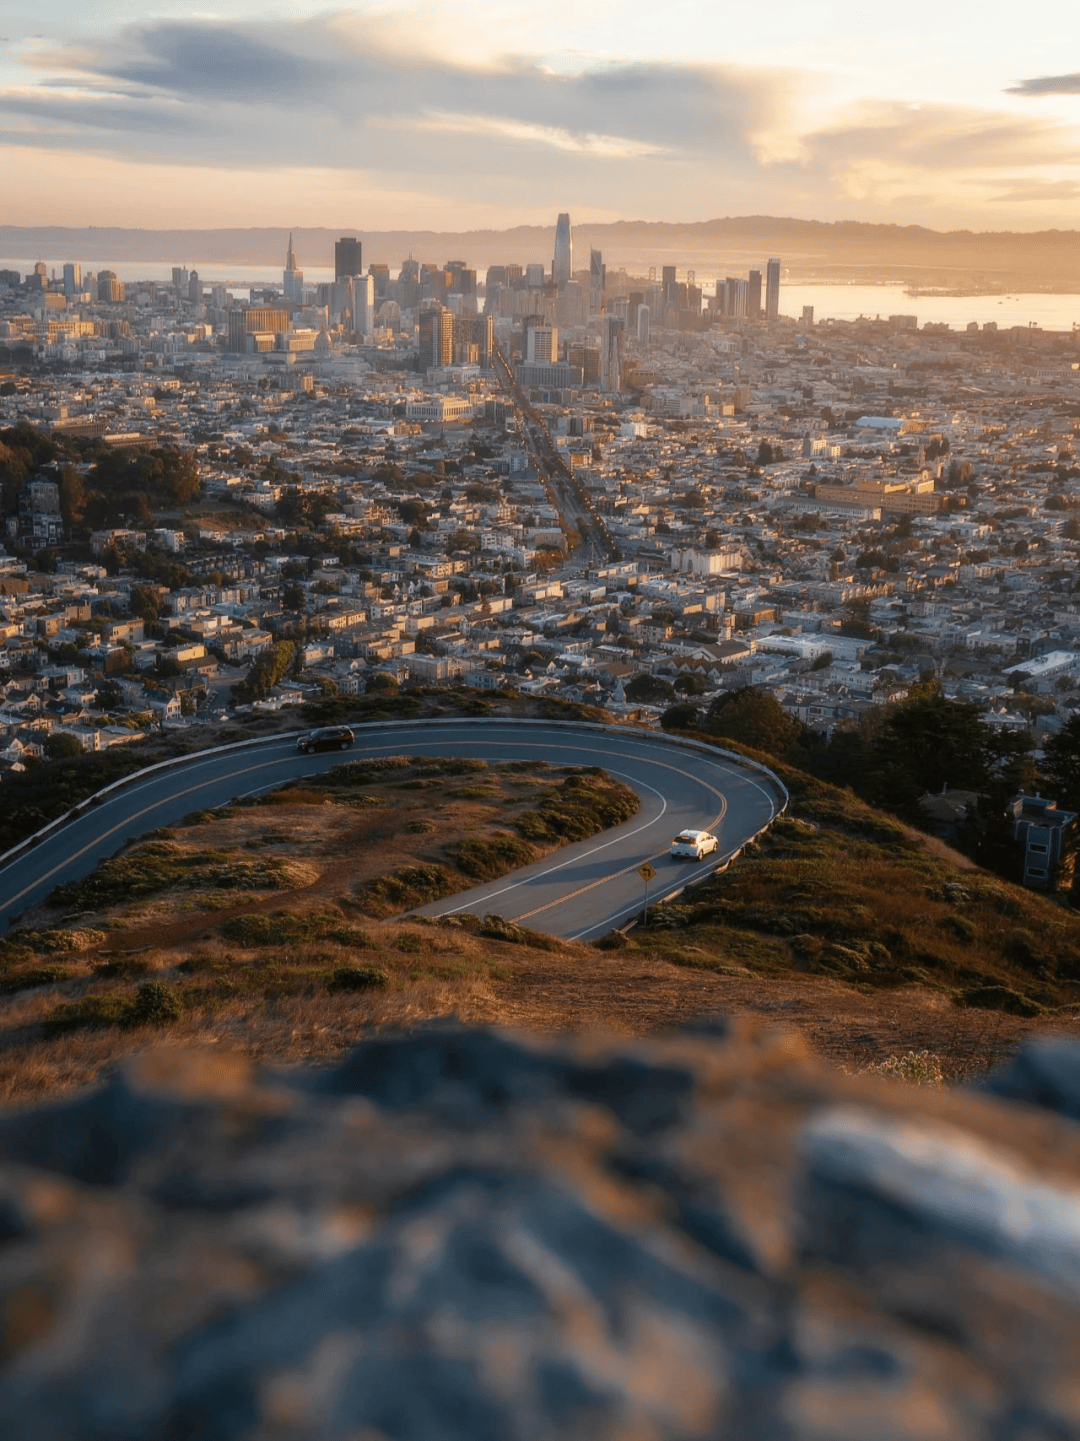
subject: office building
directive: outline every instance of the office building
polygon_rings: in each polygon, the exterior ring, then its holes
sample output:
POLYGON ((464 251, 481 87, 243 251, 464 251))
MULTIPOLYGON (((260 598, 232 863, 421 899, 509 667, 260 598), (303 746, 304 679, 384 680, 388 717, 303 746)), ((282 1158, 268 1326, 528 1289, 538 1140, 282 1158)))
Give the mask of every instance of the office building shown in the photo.
POLYGON ((258 349, 272 349, 273 345, 258 345, 253 341, 256 336, 272 337, 287 330, 289 321, 288 313, 284 308, 274 307, 249 306, 232 310, 228 314, 227 350, 231 353, 242 353, 258 349))
POLYGON ((525 362, 529 364, 536 363, 549 363, 558 359, 558 330, 554 327, 539 325, 531 325, 526 329, 525 344, 525 362))
POLYGON ((606 394, 617 394, 621 387, 621 341, 624 325, 623 320, 612 315, 604 315, 601 325, 600 390, 606 394))
POLYGON ((284 297, 287 303, 298 305, 302 303, 303 281, 303 271, 297 267, 292 235, 290 235, 285 268, 283 274, 283 285, 284 297))
POLYGON ((477 290, 477 275, 475 269, 469 268, 465 261, 453 260, 446 263, 444 271, 448 277, 448 289, 453 293, 461 295, 475 295, 477 290))
POLYGON ((365 276, 360 274, 342 280, 341 284, 346 284, 351 288, 350 303, 352 329, 357 336, 369 336, 374 328, 374 319, 376 306, 375 279, 371 274, 365 276))
POLYGON ((425 368, 439 368, 453 363, 454 334, 454 317, 450 311, 441 305, 433 305, 421 312, 419 319, 419 352, 421 365, 425 368))
POLYGON ((648 306, 642 303, 638 305, 636 318, 637 334, 637 342, 640 349, 644 350, 648 348, 650 341, 650 311, 648 306))
POLYGON ((362 243, 355 237, 343 237, 335 242, 334 250, 335 266, 335 281, 362 275, 362 243))
POLYGON ((715 311, 722 316, 729 318, 741 318, 747 316, 749 300, 749 282, 736 278, 729 277, 722 281, 717 281, 716 288, 715 311))
POLYGON ((390 269, 386 263, 373 263, 368 267, 368 272, 374 279, 376 302, 381 303, 387 299, 390 285, 390 269))
POLYGON ((119 281, 115 273, 110 270, 100 270, 98 274, 97 280, 98 300, 104 302, 117 303, 124 302, 126 295, 126 289, 124 283, 119 281))
POLYGON ((762 275, 759 269, 749 271, 748 286, 747 315, 751 318, 759 318, 761 314, 762 292, 762 275))
POLYGON ((77 263, 66 263, 63 268, 63 278, 64 294, 69 300, 81 292, 82 283, 81 266, 77 263))
POLYGON ((490 315, 469 314, 453 316, 453 356, 455 364, 473 364, 489 367, 494 349, 494 322, 490 315))
POLYGON ((781 261, 777 258, 770 258, 767 264, 766 281, 766 319, 772 321, 778 319, 779 311, 780 277, 781 261))
POLYGON ((173 287, 178 295, 186 293, 189 282, 189 273, 186 267, 174 267, 172 269, 172 281, 173 287))
POLYGON ((590 249, 589 309, 591 315, 598 315, 603 308, 606 274, 601 251, 594 249, 590 249))
POLYGON ((572 232, 569 213, 561 213, 558 217, 556 229, 554 253, 552 269, 552 283, 557 286, 563 285, 571 278, 573 270, 572 232))

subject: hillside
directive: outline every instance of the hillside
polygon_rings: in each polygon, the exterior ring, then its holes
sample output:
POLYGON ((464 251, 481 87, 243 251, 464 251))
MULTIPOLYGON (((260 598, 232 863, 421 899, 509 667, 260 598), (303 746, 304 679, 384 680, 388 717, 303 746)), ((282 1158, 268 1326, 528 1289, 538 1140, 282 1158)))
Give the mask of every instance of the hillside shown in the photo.
MULTIPOLYGON (((996 278, 1018 288, 1067 290, 1080 287, 1080 250, 1076 232, 944 232, 917 225, 887 225, 858 222, 824 222, 790 217, 742 216, 683 223, 626 220, 596 224, 575 216, 574 240, 582 257, 591 245, 602 249, 609 267, 649 265, 661 258, 691 266, 780 255, 795 273, 826 272, 833 266, 850 271, 872 267, 883 278, 915 277, 926 269, 941 269, 950 284, 996 278)), ((281 267, 290 226, 284 219, 281 227, 155 231, 112 227, 73 228, 0 226, 0 254, 13 257, 77 258, 89 262, 130 262, 281 267)), ((457 255, 482 268, 493 262, 550 261, 555 215, 550 226, 523 226, 505 230, 439 231, 354 231, 363 239, 365 263, 384 262, 395 266, 408 254, 440 262, 457 255)), ((340 231, 297 226, 293 232, 300 262, 311 268, 332 265, 333 245, 340 231)))
POLYGON ((141 1050, 163 1031, 173 1041, 221 1043, 272 1062, 331 1060, 366 1032, 440 1016, 541 1029, 649 1034, 709 1013, 782 1015, 823 1054, 855 1069, 926 1049, 947 1076, 985 1069, 1031 1031, 1080 1031, 1080 917, 1051 900, 1012 887, 830 785, 781 767, 794 799, 792 814, 720 876, 654 912, 648 925, 588 946, 559 941, 487 917, 427 923, 391 918, 394 912, 492 875, 579 834, 585 810, 594 829, 621 816, 619 790, 601 778, 524 768, 427 763, 382 775, 367 773, 286 788, 256 802, 191 816, 184 825, 140 843, 21 923, 0 948, 0 1097, 19 1100, 84 1084, 125 1053, 141 1050), (562 833, 524 818, 565 807, 577 795, 562 833))

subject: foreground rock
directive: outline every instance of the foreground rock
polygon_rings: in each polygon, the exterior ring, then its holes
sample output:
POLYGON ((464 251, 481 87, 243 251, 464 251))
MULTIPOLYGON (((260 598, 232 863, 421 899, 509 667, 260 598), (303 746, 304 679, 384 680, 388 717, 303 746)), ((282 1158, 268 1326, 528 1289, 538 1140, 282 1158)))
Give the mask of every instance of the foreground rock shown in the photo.
POLYGON ((793 1038, 744 1023, 660 1040, 563 1042, 440 1029, 366 1043, 334 1071, 257 1076, 232 1056, 162 1051, 139 1057, 99 1090, 55 1107, 0 1116, 0 1413, 5 1434, 43 1441, 140 1438, 515 1441, 646 1441, 650 1438, 837 1441, 1051 1441, 1080 1435, 1080 1127, 1080 1048, 1053 1041, 1023 1057, 995 1085, 1002 1095, 923 1091, 824 1069, 793 1038))

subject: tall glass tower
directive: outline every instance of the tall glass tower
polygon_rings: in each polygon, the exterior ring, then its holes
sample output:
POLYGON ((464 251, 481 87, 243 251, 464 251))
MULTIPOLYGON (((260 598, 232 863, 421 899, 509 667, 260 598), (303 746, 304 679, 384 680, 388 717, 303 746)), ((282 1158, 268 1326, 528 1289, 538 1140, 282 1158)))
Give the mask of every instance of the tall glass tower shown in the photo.
POLYGON ((570 217, 568 213, 561 213, 558 217, 556 229, 552 274, 553 283, 557 286, 565 285, 572 275, 573 269, 572 240, 570 217))
POLYGON ((771 321, 778 319, 779 309, 780 279, 781 261, 777 258, 770 258, 767 263, 766 282, 766 319, 771 321))

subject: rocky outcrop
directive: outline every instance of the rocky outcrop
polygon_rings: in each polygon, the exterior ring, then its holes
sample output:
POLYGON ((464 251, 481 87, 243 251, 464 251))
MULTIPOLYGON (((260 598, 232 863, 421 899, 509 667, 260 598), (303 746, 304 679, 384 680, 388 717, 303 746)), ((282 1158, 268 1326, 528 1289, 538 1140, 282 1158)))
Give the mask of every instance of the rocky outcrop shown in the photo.
POLYGON ((155 1051, 127 1064, 101 1089, 49 1107, 0 1115, 0 1413, 5 1434, 42 1441, 235 1441, 381 1441, 610 1441, 707 1438, 816 1441, 1060 1441, 1080 1434, 1080 1049, 1056 1040, 1031 1049, 983 1094, 923 1090, 837 1073, 815 1062, 797 1039, 745 1022, 645 1041, 560 1040, 442 1029, 368 1041, 332 1071, 255 1074, 244 1060, 211 1052, 155 1051))

